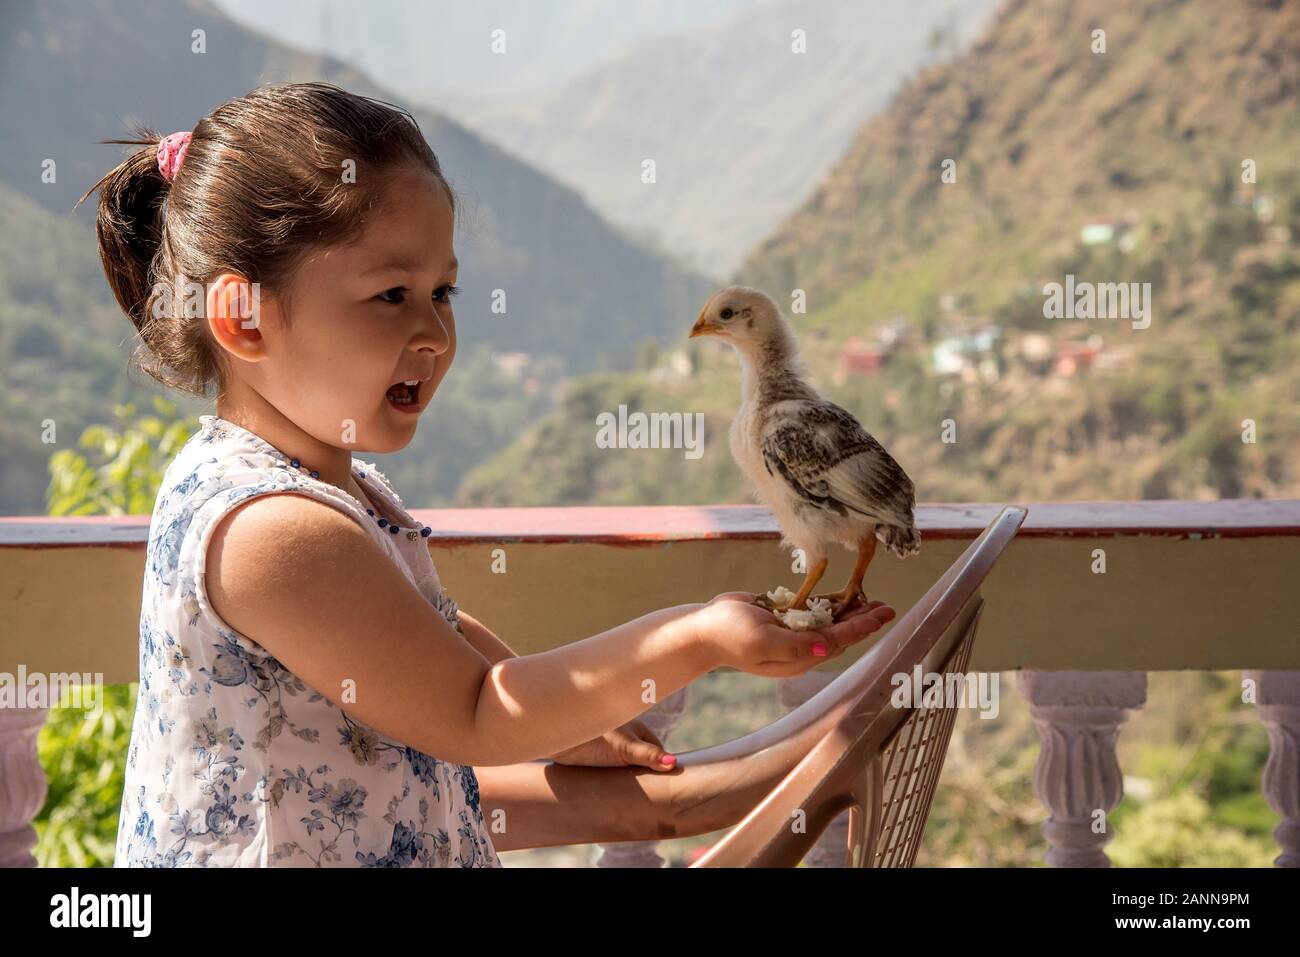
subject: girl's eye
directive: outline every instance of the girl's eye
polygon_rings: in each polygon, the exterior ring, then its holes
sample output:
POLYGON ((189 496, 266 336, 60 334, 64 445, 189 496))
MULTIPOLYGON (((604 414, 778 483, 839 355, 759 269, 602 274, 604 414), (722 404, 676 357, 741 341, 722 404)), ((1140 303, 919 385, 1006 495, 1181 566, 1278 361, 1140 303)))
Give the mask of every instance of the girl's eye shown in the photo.
MULTIPOLYGON (((393 287, 379 294, 375 298, 390 304, 401 304, 404 300, 405 294, 409 291, 407 287, 393 287)), ((452 296, 459 294, 459 287, 452 285, 445 285, 435 290, 432 296, 433 300, 440 303, 449 303, 452 296)))

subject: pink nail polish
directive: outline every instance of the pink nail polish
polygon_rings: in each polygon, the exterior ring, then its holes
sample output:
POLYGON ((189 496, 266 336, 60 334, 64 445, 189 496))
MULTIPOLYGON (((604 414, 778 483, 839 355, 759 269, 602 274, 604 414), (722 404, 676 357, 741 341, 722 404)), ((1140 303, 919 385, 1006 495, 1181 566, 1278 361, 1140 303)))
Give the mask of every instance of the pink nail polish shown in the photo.
POLYGON ((661 759, 661 764, 665 765, 670 767, 674 765, 676 760, 675 756, 669 755, 664 755, 661 759))
POLYGON ((813 645, 812 650, 814 655, 819 657, 828 655, 827 647, 823 642, 818 642, 813 645))

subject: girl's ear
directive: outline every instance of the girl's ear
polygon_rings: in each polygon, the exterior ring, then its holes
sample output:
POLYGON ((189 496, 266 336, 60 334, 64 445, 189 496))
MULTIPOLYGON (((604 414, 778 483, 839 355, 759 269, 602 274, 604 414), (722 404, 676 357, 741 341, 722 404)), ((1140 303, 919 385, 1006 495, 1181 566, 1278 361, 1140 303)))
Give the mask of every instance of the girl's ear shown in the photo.
POLYGON ((208 285, 205 298, 206 314, 209 328, 217 342, 226 350, 245 360, 256 361, 264 354, 262 338, 259 329, 261 318, 260 284, 247 281, 242 275, 224 272, 208 285))

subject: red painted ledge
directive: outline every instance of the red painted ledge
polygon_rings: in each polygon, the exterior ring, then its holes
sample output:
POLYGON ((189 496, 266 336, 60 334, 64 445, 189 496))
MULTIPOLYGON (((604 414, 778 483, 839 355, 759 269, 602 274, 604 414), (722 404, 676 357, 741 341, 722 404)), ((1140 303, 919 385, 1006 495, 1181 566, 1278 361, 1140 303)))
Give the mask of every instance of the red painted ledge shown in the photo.
MULTIPOLYGON (((575 542, 633 546, 677 541, 777 539, 780 534, 769 510, 753 505, 698 506, 414 509, 411 514, 434 529, 430 543, 440 546, 502 542, 575 542)), ((1144 535, 1196 539, 1300 535, 1300 500, 1239 499, 1212 501, 1123 501, 1024 503, 1029 512, 1019 538, 1107 537, 1144 535)), ((0 517, 0 548, 103 547, 143 548, 147 541, 149 516, 23 517, 0 517)), ((1000 510, 1002 503, 918 504, 916 520, 925 540, 976 538, 1000 510)))

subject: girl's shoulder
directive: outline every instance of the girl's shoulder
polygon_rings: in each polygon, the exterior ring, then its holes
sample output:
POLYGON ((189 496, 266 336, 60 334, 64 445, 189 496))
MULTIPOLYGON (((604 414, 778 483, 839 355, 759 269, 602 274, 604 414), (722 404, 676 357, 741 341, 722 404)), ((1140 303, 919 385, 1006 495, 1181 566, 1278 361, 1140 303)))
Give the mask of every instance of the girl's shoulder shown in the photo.
POLYGON ((302 493, 340 509, 363 524, 367 523, 363 506, 343 490, 312 477, 292 465, 288 457, 260 437, 238 425, 214 415, 199 416, 200 428, 192 435, 166 469, 157 495, 151 525, 151 548, 168 559, 159 567, 174 568, 185 539, 198 535, 202 538, 225 514, 253 496, 282 492, 302 493))
POLYGON ((154 595, 161 616, 165 607, 182 616, 189 627, 206 627, 249 654, 263 655, 261 649, 222 620, 207 600, 206 579, 209 545, 226 515, 255 497, 279 493, 292 493, 314 498, 350 516, 386 548, 391 548, 359 502, 345 491, 295 468, 288 457, 255 434, 215 415, 200 416, 200 427, 179 451, 165 473, 154 509, 147 552, 148 591, 154 595))

